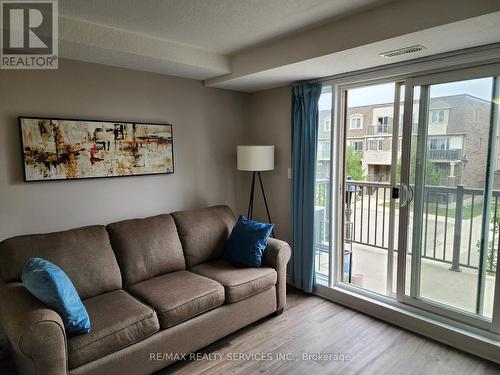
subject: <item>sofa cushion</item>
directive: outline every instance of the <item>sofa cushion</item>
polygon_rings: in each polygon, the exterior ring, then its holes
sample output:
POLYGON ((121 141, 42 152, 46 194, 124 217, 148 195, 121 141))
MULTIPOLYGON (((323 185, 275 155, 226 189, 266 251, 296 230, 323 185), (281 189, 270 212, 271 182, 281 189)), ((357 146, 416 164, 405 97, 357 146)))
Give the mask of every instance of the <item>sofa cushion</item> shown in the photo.
POLYGON ((121 288, 122 282, 120 271, 115 256, 111 247, 108 235, 104 226, 90 226, 59 232, 18 236, 0 242, 0 278, 6 282, 20 282, 22 272, 27 261, 34 257, 40 257, 58 265, 72 281, 80 296, 83 299, 121 288))
POLYGON ((256 294, 275 285, 277 280, 277 274, 275 270, 269 267, 251 268, 239 268, 231 265, 223 259, 222 259, 198 265, 192 268, 191 271, 198 274, 217 281, 225 287, 225 299, 227 303, 232 303, 256 294))
POLYGON ((158 316, 161 328, 164 329, 178 324, 206 311, 210 310, 224 303, 224 288, 218 282, 187 271, 177 271, 147 280, 134 285, 129 288, 130 293, 154 308, 158 316))
POLYGON ((92 328, 88 334, 68 338, 68 354, 69 368, 74 368, 107 355, 139 341, 151 335, 159 330, 159 323, 155 311, 150 307, 142 303, 123 290, 117 290, 87 299, 83 302, 90 316, 92 328))
POLYGON ((212 207, 188 211, 181 211, 171 214, 174 218, 182 245, 188 268, 218 258, 222 255, 224 248, 226 242, 236 221, 235 217, 230 208, 226 206, 214 206, 212 207))
POLYGON ((120 267, 125 287, 162 274, 185 269, 185 263, 184 256, 173 218, 169 215, 159 215, 143 219, 133 219, 114 223, 107 226, 108 233, 120 267))

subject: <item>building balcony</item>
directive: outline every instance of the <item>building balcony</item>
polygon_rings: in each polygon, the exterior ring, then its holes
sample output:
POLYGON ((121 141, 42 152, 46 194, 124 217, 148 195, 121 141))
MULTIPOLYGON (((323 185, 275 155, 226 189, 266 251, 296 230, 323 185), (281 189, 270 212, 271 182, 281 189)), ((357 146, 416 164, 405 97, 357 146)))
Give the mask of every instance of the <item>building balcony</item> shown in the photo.
POLYGON ((392 134, 392 124, 384 124, 386 125, 380 124, 376 124, 378 125, 374 125, 368 126, 367 132, 368 130, 368 135, 388 135, 392 134))
POLYGON ((331 157, 330 158, 330 154, 321 154, 317 156, 317 160, 320 161, 329 161, 331 157))
POLYGON ((429 160, 437 160, 454 161, 461 160, 463 155, 463 150, 461 149, 429 149, 428 152, 427 156, 429 160))
POLYGON ((384 182, 386 179, 386 175, 382 174, 368 174, 366 177, 366 181, 371 182, 384 182))
POLYGON ((364 158, 364 162, 369 165, 371 164, 376 165, 389 165, 393 164, 392 163, 391 157, 392 159, 391 151, 380 151, 368 150, 366 151, 365 151, 363 156, 364 158))
POLYGON ((328 182, 330 178, 330 173, 329 169, 325 170, 317 170, 316 173, 316 181, 318 182, 325 183, 325 181, 328 182))

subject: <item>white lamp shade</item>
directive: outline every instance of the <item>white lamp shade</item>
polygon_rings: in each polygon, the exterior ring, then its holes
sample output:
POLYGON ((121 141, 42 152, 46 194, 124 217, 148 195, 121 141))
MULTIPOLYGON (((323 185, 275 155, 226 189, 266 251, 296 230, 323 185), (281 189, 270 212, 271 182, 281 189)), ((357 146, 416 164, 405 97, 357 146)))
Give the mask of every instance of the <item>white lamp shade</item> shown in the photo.
POLYGON ((266 171, 274 169, 274 145, 259 146, 251 145, 246 146, 238 145, 237 148, 237 169, 245 171, 266 171))

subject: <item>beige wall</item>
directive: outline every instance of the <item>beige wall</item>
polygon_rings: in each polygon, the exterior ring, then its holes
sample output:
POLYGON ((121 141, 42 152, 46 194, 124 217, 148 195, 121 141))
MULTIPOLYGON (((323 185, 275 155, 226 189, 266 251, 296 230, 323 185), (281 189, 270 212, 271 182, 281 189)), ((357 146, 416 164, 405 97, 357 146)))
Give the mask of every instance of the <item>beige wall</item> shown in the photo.
POLYGON ((60 60, 58 71, 0 71, 0 239, 19 234, 59 230, 88 224, 107 223, 117 220, 216 204, 228 204, 238 212, 240 200, 238 194, 241 190, 240 181, 243 177, 236 169, 235 152, 237 143, 244 143, 249 95, 222 90, 206 88, 198 81, 68 60, 60 60), (175 175, 168 175, 28 183, 23 182, 23 176, 17 115, 99 119, 104 120, 130 120, 173 123, 174 134, 175 175))
MULTIPOLYGON (((249 117, 250 121, 248 143, 261 144, 274 144, 276 148, 275 153, 275 170, 262 173, 264 183, 272 220, 276 225, 275 236, 291 243, 291 181, 288 177, 288 170, 291 166, 291 86, 274 89, 255 93, 250 96, 249 117)), ((266 220, 265 209, 260 191, 258 191, 255 199, 257 219, 266 220)), ((244 182, 245 191, 243 206, 248 205, 248 194, 251 176, 249 171, 244 182)))

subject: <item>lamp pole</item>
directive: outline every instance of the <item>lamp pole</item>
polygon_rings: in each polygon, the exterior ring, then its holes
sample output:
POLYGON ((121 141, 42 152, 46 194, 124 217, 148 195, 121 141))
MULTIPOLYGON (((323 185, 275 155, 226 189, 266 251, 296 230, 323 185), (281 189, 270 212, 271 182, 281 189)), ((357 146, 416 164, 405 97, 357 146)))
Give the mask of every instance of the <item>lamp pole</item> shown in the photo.
MULTIPOLYGON (((251 220, 253 219, 253 208, 254 198, 255 180, 256 174, 258 178, 266 210, 267 217, 269 223, 273 223, 272 222, 265 192, 262 180, 260 171, 254 171, 252 175, 252 180, 250 196, 249 202, 248 213, 247 217, 251 220)), ((275 237, 274 232, 274 228, 272 231, 272 236, 275 237)))

